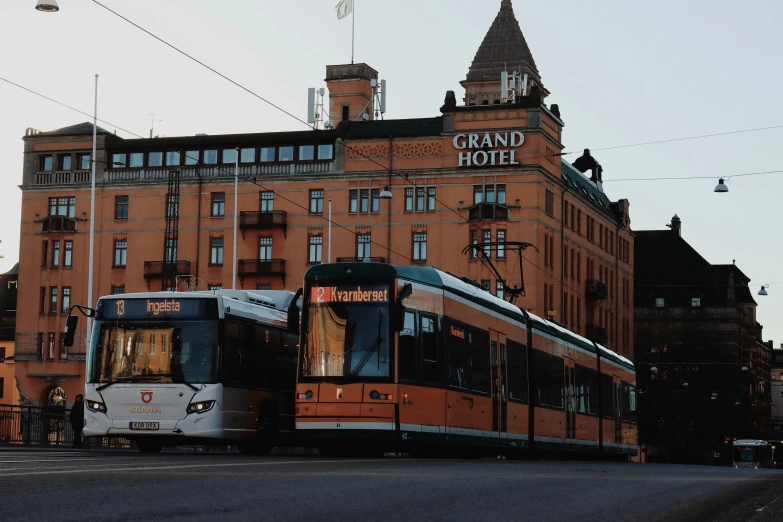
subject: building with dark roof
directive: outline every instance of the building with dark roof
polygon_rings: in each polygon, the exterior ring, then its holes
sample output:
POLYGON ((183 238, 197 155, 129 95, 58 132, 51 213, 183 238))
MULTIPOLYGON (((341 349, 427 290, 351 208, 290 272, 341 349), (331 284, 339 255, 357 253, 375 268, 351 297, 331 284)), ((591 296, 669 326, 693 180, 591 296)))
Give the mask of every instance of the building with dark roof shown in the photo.
POLYGON ((771 343, 762 343, 762 327, 756 320, 756 303, 749 287, 750 279, 735 265, 714 265, 702 257, 682 236, 682 220, 675 214, 670 224, 670 230, 636 231, 634 300, 635 318, 634 361, 638 369, 640 443, 646 444, 649 460, 656 458, 680 462, 712 462, 716 452, 730 463, 730 441, 734 438, 758 438, 769 433, 770 403, 769 391, 771 343))
POLYGON ((18 279, 18 263, 9 271, 0 275, 0 404, 17 405, 19 395, 16 387, 14 359, 15 348, 16 314, 18 279))
MULTIPOLYGON (((632 336, 633 244, 628 201, 610 199, 601 187, 602 167, 588 152, 571 163, 562 160, 564 122, 556 105, 548 105, 540 74, 509 0, 504 0, 462 83, 466 102, 459 105, 453 91, 425 118, 384 119, 378 104, 378 72, 366 64, 327 65, 328 123, 323 129, 288 132, 185 136, 148 139, 125 139, 99 128, 96 159, 96 218, 95 295, 175 288, 231 288, 233 267, 237 267, 237 288, 298 289, 308 266, 326 261, 369 259, 397 264, 427 264, 470 279, 498 296, 521 293, 515 303, 630 357, 632 336), (507 68, 518 79, 514 92, 503 98, 500 75, 507 68), (238 212, 237 259, 232 259, 233 215, 238 212), (235 171, 239 176, 238 208, 233 208, 235 171), (529 244, 522 260, 515 245, 529 244), (394 198, 380 200, 386 186, 394 198), (327 218, 330 209, 334 224, 330 229, 327 218)), ((82 124, 50 132, 29 131, 25 137, 20 275, 26 282, 19 310, 17 373, 25 393, 32 401, 44 401, 53 387, 63 387, 69 400, 84 383, 84 322, 80 323, 74 347, 67 351, 59 342, 65 319, 63 302, 86 304, 92 126, 82 124)))

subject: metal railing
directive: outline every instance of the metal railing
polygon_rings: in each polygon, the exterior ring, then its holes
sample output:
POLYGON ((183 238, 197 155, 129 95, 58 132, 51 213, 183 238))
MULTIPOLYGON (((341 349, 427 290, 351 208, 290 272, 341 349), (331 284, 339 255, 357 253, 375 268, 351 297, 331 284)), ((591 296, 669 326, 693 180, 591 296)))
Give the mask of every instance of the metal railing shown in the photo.
MULTIPOLYGON (((164 261, 144 261, 144 277, 146 278, 163 277, 166 264, 164 261)), ((191 265, 190 261, 176 261, 172 267, 174 275, 186 275, 191 273, 191 265)))
POLYGON ((369 257, 365 258, 355 257, 337 257, 335 262, 342 263, 353 263, 364 262, 381 263, 385 263, 385 257, 369 257))
POLYGON ((594 279, 590 279, 586 281, 586 298, 591 299, 602 300, 608 298, 608 291, 607 284, 599 280, 594 279))
POLYGON ((281 276, 285 275, 286 261, 281 259, 264 260, 250 259, 238 260, 238 276, 242 277, 247 276, 281 276))
POLYGON ((240 211, 239 227, 245 229, 268 229, 281 228, 285 230, 287 225, 287 211, 277 210, 272 212, 250 211, 240 211))
MULTIPOLYGON (((204 165, 197 167, 193 166, 133 168, 106 170, 104 176, 104 180, 110 182, 154 181, 168 179, 170 170, 180 170, 180 179, 215 178, 234 178, 235 165, 204 165)), ((240 178, 264 176, 331 173, 335 171, 335 160, 295 163, 279 163, 240 165, 238 174, 240 178)))

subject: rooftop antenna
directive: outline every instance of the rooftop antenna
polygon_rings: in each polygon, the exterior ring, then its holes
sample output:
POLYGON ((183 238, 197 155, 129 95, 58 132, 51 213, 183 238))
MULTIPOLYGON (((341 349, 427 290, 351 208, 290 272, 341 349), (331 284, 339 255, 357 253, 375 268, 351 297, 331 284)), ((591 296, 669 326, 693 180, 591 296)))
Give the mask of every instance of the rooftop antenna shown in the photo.
POLYGON ((372 92, 372 98, 363 109, 357 118, 357 120, 369 120, 369 116, 368 111, 370 110, 374 113, 375 119, 382 119, 387 109, 387 84, 386 80, 379 81, 375 79, 370 80, 372 92))
POLYGON ((314 88, 308 88, 308 108, 307 123, 312 125, 313 130, 318 130, 323 122, 325 127, 329 127, 329 123, 325 121, 324 101, 325 93, 325 89, 323 88, 318 89, 314 88))
MULTIPOLYGON (((155 117, 155 113, 150 113, 151 115, 151 121, 150 138, 153 138, 154 128, 154 124, 157 120, 159 122, 163 122, 163 120, 162 119, 156 120, 155 117)), ((116 135, 116 130, 115 133, 116 135)))

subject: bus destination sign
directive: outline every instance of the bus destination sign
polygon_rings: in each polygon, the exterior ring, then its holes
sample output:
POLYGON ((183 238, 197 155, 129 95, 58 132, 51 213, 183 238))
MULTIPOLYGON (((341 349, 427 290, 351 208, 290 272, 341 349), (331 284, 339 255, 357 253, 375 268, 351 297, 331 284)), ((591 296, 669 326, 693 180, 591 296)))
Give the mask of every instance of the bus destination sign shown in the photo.
POLYGON ((386 285, 361 285, 315 286, 311 286, 310 298, 310 302, 318 304, 327 303, 376 304, 389 302, 389 287, 386 285))
POLYGON ((127 299, 106 299, 100 301, 99 310, 105 319, 188 319, 203 318, 209 309, 215 308, 206 306, 208 301, 216 301, 212 299, 205 299, 191 298, 183 299, 161 298, 129 298, 127 299))

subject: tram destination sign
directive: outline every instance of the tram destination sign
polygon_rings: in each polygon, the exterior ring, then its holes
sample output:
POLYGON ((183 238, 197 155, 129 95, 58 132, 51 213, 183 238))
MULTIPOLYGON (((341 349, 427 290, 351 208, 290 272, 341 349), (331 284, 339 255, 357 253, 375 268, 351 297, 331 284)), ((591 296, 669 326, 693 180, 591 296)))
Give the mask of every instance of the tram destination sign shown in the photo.
POLYGON ((459 167, 474 167, 516 165, 520 164, 515 158, 515 149, 521 147, 525 141, 524 134, 518 131, 499 132, 479 134, 475 133, 467 134, 459 134, 454 137, 453 142, 454 147, 459 151, 459 167))
POLYGON ((388 303, 390 298, 388 285, 351 285, 319 286, 315 285, 311 287, 310 296, 310 302, 318 304, 331 303, 344 303, 365 304, 388 303))
POLYGON ((204 318, 208 315, 212 317, 217 315, 216 299, 182 298, 128 298, 126 299, 101 299, 98 309, 104 319, 109 320, 136 319, 150 319, 154 320, 171 319, 189 319, 204 318))

